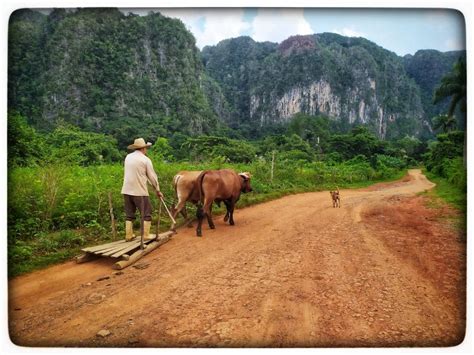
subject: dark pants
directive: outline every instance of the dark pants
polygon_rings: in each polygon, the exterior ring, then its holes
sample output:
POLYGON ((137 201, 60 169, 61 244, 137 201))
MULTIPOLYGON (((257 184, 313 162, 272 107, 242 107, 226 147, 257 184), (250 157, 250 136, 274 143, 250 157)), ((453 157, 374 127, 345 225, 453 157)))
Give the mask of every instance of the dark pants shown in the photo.
POLYGON ((152 216, 152 207, 150 201, 149 196, 136 196, 128 195, 124 194, 125 212, 127 221, 135 221, 135 215, 137 209, 138 209, 142 218, 146 221, 151 221, 152 219, 151 214, 152 216))

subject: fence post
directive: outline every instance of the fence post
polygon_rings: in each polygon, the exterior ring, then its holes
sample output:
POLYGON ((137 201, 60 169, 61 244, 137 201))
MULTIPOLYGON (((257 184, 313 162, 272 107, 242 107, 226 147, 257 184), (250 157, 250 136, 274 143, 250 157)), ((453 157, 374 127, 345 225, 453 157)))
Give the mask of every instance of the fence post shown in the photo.
POLYGON ((112 197, 112 196, 111 192, 108 192, 109 210, 109 212, 111 220, 111 225, 113 237, 115 240, 117 237, 117 232, 116 227, 115 220, 113 212, 112 197))
POLYGON ((274 166, 275 156, 275 152, 273 149, 272 153, 271 170, 271 182, 273 182, 274 172, 274 166))

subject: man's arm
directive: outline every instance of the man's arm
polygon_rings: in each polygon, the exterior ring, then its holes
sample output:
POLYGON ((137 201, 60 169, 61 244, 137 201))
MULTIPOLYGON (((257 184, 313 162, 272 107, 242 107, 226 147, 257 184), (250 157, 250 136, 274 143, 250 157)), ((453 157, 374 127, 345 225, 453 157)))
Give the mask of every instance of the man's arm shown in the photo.
POLYGON ((146 165, 146 172, 148 180, 150 183, 154 188, 158 197, 163 197, 163 194, 161 193, 159 184, 157 176, 153 168, 153 167, 152 163, 150 159, 148 159, 146 165))

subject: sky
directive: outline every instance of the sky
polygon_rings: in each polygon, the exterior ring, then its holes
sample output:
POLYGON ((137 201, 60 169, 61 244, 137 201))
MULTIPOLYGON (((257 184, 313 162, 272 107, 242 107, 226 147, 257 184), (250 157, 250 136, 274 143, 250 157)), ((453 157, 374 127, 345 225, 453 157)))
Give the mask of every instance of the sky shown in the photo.
POLYGON ((358 37, 364 37, 389 50, 401 55, 412 54, 421 49, 434 49, 442 51, 465 49, 465 25, 463 15, 457 11, 444 9, 321 9, 315 8, 295 9, 250 8, 238 9, 190 9, 121 9, 124 13, 133 12, 144 16, 150 11, 158 11, 167 16, 180 19, 194 35, 200 49, 207 45, 214 45, 224 39, 246 35, 252 37, 256 41, 269 41, 279 43, 290 36, 298 34, 302 35, 326 32, 332 32, 347 36, 358 37))

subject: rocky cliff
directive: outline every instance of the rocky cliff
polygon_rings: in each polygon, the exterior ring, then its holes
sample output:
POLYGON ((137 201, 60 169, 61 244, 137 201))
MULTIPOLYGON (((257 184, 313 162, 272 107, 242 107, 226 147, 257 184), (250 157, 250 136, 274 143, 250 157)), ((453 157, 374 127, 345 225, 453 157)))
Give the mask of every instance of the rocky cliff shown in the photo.
POLYGON ((146 16, 124 15, 118 9, 55 9, 47 16, 35 11, 19 10, 11 16, 9 30, 8 107, 26 116, 29 122, 39 128, 48 130, 63 122, 69 122, 84 129, 112 134, 121 142, 139 132, 168 136, 178 132, 188 135, 216 132, 216 128, 229 127, 244 133, 289 122, 296 113, 328 116, 344 131, 357 124, 366 125, 380 137, 388 139, 405 135, 430 136, 430 118, 444 109, 442 105, 434 107, 431 103, 433 89, 443 75, 448 72, 459 53, 441 53, 434 51, 419 51, 413 56, 401 57, 363 38, 351 38, 329 33, 291 37, 280 43, 256 42, 249 37, 226 39, 215 46, 205 47, 202 52, 197 49, 194 38, 181 21, 153 13, 146 16))
POLYGON ((291 37, 279 44, 257 43, 247 37, 223 41, 214 47, 207 47, 202 51, 207 71, 224 89, 231 104, 234 114, 230 116, 231 124, 237 125, 235 121, 247 121, 260 126, 289 121, 294 114, 301 112, 313 115, 326 115, 348 126, 358 123, 369 125, 381 138, 390 138, 406 134, 419 135, 429 126, 420 98, 419 86, 407 74, 400 57, 362 38, 349 38, 333 34, 325 33, 316 35, 291 37), (240 96, 238 101, 232 95, 237 91, 240 96), (239 53, 237 59, 234 53, 239 53))
POLYGON ((154 135, 177 131, 187 134, 198 134, 213 131, 220 121, 215 111, 225 105, 219 103, 222 95, 213 80, 207 77, 194 38, 181 21, 165 17, 158 13, 151 13, 147 16, 125 15, 116 9, 97 9, 72 10, 56 9, 47 16, 28 10, 19 10, 13 14, 10 21, 9 44, 9 108, 18 110, 27 116, 29 121, 39 127, 47 129, 65 121, 86 129, 121 135, 133 135, 145 127, 154 135))

